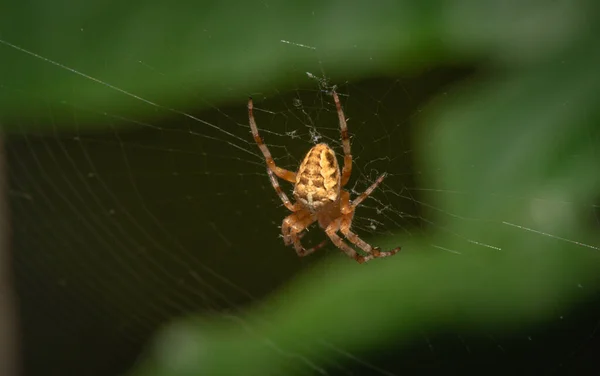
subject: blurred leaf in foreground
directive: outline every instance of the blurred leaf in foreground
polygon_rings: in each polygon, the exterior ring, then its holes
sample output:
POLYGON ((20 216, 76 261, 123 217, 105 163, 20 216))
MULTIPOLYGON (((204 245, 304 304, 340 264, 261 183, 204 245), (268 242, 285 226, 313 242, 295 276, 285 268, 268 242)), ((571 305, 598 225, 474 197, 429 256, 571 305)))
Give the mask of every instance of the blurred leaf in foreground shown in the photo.
POLYGON ((292 6, 288 3, 235 2, 234 8, 229 2, 191 2, 175 6, 156 0, 139 3, 86 2, 85 6, 68 0, 49 3, 40 1, 14 2, 0 13, 0 71, 3 75, 0 90, 0 113, 7 118, 3 126, 15 129, 13 123, 19 123, 20 130, 46 117, 49 107, 54 111, 55 127, 67 127, 74 108, 79 110, 78 127, 111 127, 119 116, 140 120, 159 111, 188 111, 233 98, 238 99, 276 85, 281 91, 299 83, 293 80, 306 71, 320 72, 323 68, 333 81, 380 75, 404 69, 419 69, 442 60, 487 59, 512 64, 535 63, 561 49, 584 30, 595 7, 593 2, 584 0, 532 3, 516 1, 505 2, 468 0, 449 2, 435 0, 414 2, 388 1, 380 4, 307 1, 292 6))
POLYGON ((247 375, 298 374, 308 366, 318 370, 318 359, 334 359, 341 356, 335 349, 358 352, 413 339, 424 330, 457 326, 469 331, 515 328, 535 322, 543 322, 584 296, 578 285, 586 285, 588 294, 599 289, 600 238, 588 223, 585 215, 600 190, 598 163, 600 77, 596 72, 600 62, 600 49, 596 48, 595 36, 575 40, 560 54, 540 64, 495 74, 492 78, 457 89, 452 101, 432 106, 417 136, 417 143, 437 153, 420 154, 421 167, 426 173, 422 185, 449 193, 436 195, 436 208, 453 214, 437 221, 444 224, 443 231, 432 228, 430 236, 421 238, 398 236, 387 239, 387 245, 403 244, 404 254, 362 267, 346 260, 321 266, 242 317, 233 315, 214 318, 192 318, 166 329, 156 343, 154 356, 141 365, 132 375, 243 374, 247 375), (439 252, 441 247, 452 252, 439 252))

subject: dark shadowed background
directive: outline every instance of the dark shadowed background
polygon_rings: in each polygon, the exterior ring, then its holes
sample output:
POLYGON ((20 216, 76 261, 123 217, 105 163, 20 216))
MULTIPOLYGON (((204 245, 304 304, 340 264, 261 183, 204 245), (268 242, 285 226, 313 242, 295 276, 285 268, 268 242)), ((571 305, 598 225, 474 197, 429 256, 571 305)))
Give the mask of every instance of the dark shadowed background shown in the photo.
MULTIPOLYGON (((362 3, 306 1, 296 5, 265 2, 116 2, 30 1, 11 5, 0 14, 0 123, 3 127, 7 213, 10 244, 2 249, 3 307, 3 326, 18 331, 2 330, 2 366, 16 375, 376 375, 472 373, 501 374, 597 374, 600 315, 600 173, 598 4, 592 0, 523 2, 433 1, 362 3), (282 243, 279 226, 287 213, 270 184, 262 157, 250 134, 246 106, 248 95, 254 98, 257 124, 278 165, 294 170, 312 144, 327 141, 342 156, 335 107, 329 93, 334 85, 339 92, 351 135, 355 163, 349 190, 358 195, 385 171, 389 177, 357 211, 353 229, 368 241, 385 249, 400 245, 404 250, 393 257, 359 265, 331 245, 304 259, 282 243)), ((303 240, 308 244, 322 240, 324 232, 314 226, 303 240)))

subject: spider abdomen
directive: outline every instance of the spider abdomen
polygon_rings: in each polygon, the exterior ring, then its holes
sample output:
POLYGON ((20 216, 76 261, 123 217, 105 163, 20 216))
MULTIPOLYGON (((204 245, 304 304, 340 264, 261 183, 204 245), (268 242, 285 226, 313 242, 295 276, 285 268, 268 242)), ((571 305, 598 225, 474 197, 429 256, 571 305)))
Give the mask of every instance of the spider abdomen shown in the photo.
POLYGON ((340 169, 334 152, 326 143, 318 144, 311 148, 304 158, 297 173, 294 192, 295 198, 312 212, 319 210, 338 200, 340 191, 340 169))

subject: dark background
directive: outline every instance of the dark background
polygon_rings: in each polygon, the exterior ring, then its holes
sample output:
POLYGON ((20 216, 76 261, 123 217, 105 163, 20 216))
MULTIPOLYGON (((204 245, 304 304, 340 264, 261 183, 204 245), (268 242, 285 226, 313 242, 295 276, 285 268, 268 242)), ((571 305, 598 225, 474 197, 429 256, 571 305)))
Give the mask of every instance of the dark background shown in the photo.
MULTIPOLYGON (((391 325, 376 341, 364 332, 364 346, 356 348, 360 329, 347 326, 348 339, 333 338, 334 350, 323 344, 278 345, 294 354, 301 354, 332 375, 366 375, 428 373, 598 374, 600 306, 597 272, 599 216, 597 83, 593 2, 531 6, 456 3, 452 8, 437 2, 382 6, 382 10, 310 2, 296 8, 264 3, 229 6, 204 1, 175 11, 163 3, 78 7, 68 1, 50 6, 31 1, 11 9, 0 24, 0 90, 10 211, 12 271, 18 316, 20 358, 24 375, 115 375, 134 369, 142 374, 180 375, 186 372, 165 366, 148 345, 165 326, 180 317, 197 317, 211 327, 198 338, 217 349, 213 358, 246 365, 244 355, 257 343, 243 343, 244 329, 211 322, 233 316, 261 334, 262 326, 254 324, 255 314, 279 329, 277 313, 297 304, 299 313, 284 320, 321 335, 315 322, 301 316, 314 299, 332 299, 356 291, 348 314, 373 306, 372 319, 397 316, 404 327, 391 325), (351 130, 355 166, 351 186, 360 193, 384 170, 390 174, 381 189, 357 212, 356 231, 370 241, 405 249, 387 265, 358 269, 332 246, 302 260, 281 242, 279 226, 286 213, 268 181, 264 165, 247 127, 246 97, 254 96, 258 126, 279 165, 293 170, 313 143, 312 129, 340 152, 336 114, 326 89, 337 85, 351 130), (547 228, 518 211, 527 209, 531 199, 573 209, 573 217, 548 214, 547 228), (369 275, 397 277, 398 284, 365 297, 360 282, 369 275), (464 239, 500 245, 509 261, 494 253, 472 252, 464 239), (538 228, 556 238, 525 231, 507 232, 502 221, 538 228), (463 252, 457 260, 432 262, 452 254, 429 246, 438 245, 463 252), (317 46, 317 52, 280 42, 284 39, 317 46), (334 286, 342 278, 347 289, 315 290, 314 285, 334 286), (326 86, 307 76, 305 71, 328 78, 326 86)), ((316 372, 301 362, 279 365, 282 355, 272 349, 238 374, 257 374, 262 360, 271 374, 311 374, 316 372)), ((344 323, 324 310, 316 314, 326 328, 344 323)), ((308 233, 307 242, 321 240, 319 230, 308 233)), ((198 374, 217 374, 212 367, 198 368, 198 374)))

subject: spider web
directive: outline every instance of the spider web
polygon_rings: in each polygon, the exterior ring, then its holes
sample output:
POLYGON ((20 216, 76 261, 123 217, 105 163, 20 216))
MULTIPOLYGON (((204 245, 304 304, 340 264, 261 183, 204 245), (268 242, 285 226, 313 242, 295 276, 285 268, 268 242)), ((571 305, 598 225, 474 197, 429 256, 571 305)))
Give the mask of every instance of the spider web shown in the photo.
MULTIPOLYGON (((327 259, 347 257, 330 245, 311 257, 298 258, 292 248, 283 247, 279 226, 287 213, 268 180, 263 159, 249 132, 245 98, 217 106, 197 96, 191 99, 208 109, 196 112, 154 102, 120 87, 119 82, 108 83, 4 40, 2 48, 14 49, 96 85, 105 85, 117 96, 126 96, 137 105, 150 107, 154 115, 131 117, 101 107, 83 108, 68 102, 44 103, 31 95, 32 105, 46 108, 37 133, 24 113, 18 122, 29 125, 22 135, 10 136, 7 145, 14 239, 16 282, 21 304, 26 368, 32 375, 52 370, 65 375, 71 369, 80 374, 114 374, 130 367, 154 331, 172 318, 192 313, 217 314, 251 330, 251 324, 244 321, 243 310, 327 259), (90 132, 79 127, 88 115, 103 113, 102 131, 90 132), (64 131, 64 115, 69 112, 69 131, 64 131)), ((280 167, 295 170, 308 148, 321 141, 330 144, 342 158, 337 115, 328 91, 336 84, 347 117, 355 163, 348 188, 353 196, 362 192, 384 171, 389 176, 357 211, 352 228, 371 243, 387 235, 402 233, 409 237, 425 233, 430 228, 445 230, 442 218, 460 215, 445 211, 423 198, 465 193, 417 185, 421 171, 415 166, 412 135, 414 119, 433 95, 445 95, 445 87, 469 75, 469 69, 438 68, 408 77, 388 77, 360 82, 330 82, 326 62, 314 54, 319 71, 296 71, 294 91, 252 92, 258 128, 280 167)), ((536 357, 549 335, 532 329, 507 338, 498 338, 498 334, 425 333, 397 358, 357 354, 324 342, 322 346, 336 351, 344 361, 320 359, 318 363, 272 342, 273 353, 296 359, 295 364, 307 374, 347 375, 353 374, 398 375, 418 364, 435 363, 447 368, 458 359, 515 359, 515 353, 536 357)), ((589 325, 564 341, 555 351, 560 357, 545 360, 552 369, 592 346, 598 326, 597 312, 586 316, 589 325)), ((323 239, 324 233, 314 226, 302 242, 311 245, 323 239)), ((170 75, 153 66, 153 61, 137 61, 150 75, 170 75)), ((494 249, 495 244, 465 236, 463 241, 494 249)), ((567 312, 557 314, 555 328, 566 328, 567 312)), ((439 245, 437 250, 464 257, 459 251, 439 245)), ((312 49, 299 43, 281 41, 286 47, 312 49)), ((0 86, 9 95, 20 89, 0 86)), ((563 241, 558 233, 549 235, 552 241, 563 241)), ((280 182, 289 195, 292 186, 280 182)), ((584 246, 598 250, 595 245, 579 242, 584 246)), ((506 195, 504 200, 520 200, 506 195)))

